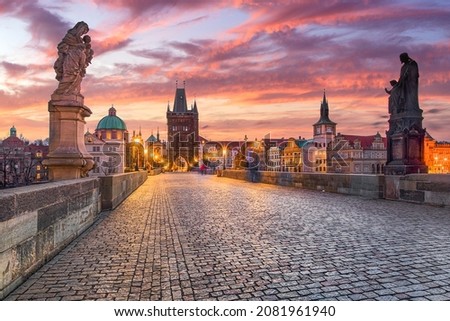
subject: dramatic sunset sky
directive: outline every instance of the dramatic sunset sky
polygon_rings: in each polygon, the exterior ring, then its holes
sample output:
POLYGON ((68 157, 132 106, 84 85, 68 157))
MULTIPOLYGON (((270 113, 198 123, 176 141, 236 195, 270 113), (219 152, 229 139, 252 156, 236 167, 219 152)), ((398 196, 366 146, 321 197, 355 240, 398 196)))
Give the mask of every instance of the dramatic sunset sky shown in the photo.
POLYGON ((439 140, 450 140, 450 4, 448 0, 370 0, 360 1, 310 0, 285 1, 229 0, 109 0, 56 1, 42 0, 0 1, 0 139, 7 136, 12 125, 29 140, 48 137, 48 117, 47 104, 57 85, 53 65, 57 57, 56 46, 69 29, 78 21, 85 21, 89 26, 95 55, 81 86, 85 104, 94 112, 86 124, 91 133, 112 104, 131 132, 140 128, 146 139, 159 126, 162 138, 166 138, 166 111, 168 102, 172 107, 177 79, 180 87, 185 80, 189 105, 196 99, 200 115, 200 134, 207 139, 242 140, 245 134, 251 139, 269 134, 273 137, 312 137, 312 123, 318 121, 320 104, 325 88, 330 108, 330 118, 337 123, 338 133, 372 135, 378 131, 384 135, 387 128, 387 96, 384 90, 392 79, 398 79, 401 66, 398 55, 405 51, 418 62, 420 70, 419 103, 424 112, 424 125, 433 137, 439 140))

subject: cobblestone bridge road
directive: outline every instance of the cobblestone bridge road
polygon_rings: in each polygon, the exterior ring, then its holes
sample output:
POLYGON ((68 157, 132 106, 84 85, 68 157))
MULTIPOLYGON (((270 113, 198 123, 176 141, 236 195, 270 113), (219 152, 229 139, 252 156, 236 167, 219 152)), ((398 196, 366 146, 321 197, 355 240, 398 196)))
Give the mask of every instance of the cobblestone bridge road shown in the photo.
POLYGON ((369 200, 363 198, 251 183, 205 175, 167 173, 152 177, 115 210, 102 214, 98 222, 9 296, 7 300, 324 300, 450 300, 450 209, 381 200, 369 200))

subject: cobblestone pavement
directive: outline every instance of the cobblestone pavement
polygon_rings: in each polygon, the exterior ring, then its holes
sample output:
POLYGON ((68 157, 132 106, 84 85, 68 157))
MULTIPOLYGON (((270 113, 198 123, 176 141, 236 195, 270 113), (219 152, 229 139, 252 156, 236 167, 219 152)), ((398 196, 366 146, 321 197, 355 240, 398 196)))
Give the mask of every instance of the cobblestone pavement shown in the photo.
POLYGON ((375 200, 283 187, 251 183, 208 175, 166 173, 151 178, 114 211, 103 213, 97 223, 10 295, 6 300, 450 300, 450 209, 381 200, 375 200))

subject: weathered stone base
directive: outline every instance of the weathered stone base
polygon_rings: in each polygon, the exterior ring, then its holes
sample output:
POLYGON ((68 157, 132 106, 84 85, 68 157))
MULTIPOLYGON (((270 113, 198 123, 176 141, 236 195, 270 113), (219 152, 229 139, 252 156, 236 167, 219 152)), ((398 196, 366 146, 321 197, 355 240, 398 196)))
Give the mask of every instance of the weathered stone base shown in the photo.
POLYGON ((398 164, 400 165, 386 165, 385 168, 385 174, 388 175, 402 175, 417 174, 421 174, 428 173, 428 167, 425 165, 404 165, 398 164))
POLYGON ((80 107, 80 102, 64 101, 55 101, 51 100, 48 109, 50 113, 50 142, 48 158, 43 164, 49 167, 49 179, 52 181, 72 179, 77 179, 86 176, 88 171, 93 167, 94 163, 93 158, 87 151, 84 143, 85 123, 85 117, 89 117, 92 113, 88 107, 81 105, 80 107))

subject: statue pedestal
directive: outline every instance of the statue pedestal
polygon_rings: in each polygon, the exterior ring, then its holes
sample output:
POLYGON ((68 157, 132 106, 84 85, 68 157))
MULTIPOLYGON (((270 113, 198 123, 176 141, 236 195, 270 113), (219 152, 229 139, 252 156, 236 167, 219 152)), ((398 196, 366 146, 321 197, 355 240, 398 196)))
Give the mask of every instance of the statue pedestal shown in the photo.
POLYGON ((48 108, 50 115, 50 134, 49 138, 50 142, 49 149, 49 153, 44 163, 49 169, 49 178, 51 181, 71 179, 75 179, 87 176, 87 172, 93 167, 94 163, 93 158, 87 151, 84 143, 85 121, 85 117, 89 117, 92 113, 88 107, 83 105, 83 99, 79 96, 64 96, 65 100, 55 100, 56 95, 52 95, 52 100, 48 103, 48 108))
POLYGON ((424 161, 424 145, 425 129, 422 128, 422 111, 420 110, 413 113, 402 113, 390 115, 389 123, 389 131, 386 132, 387 140, 387 163, 385 167, 385 175, 402 175, 422 173, 427 173, 428 169, 424 161))

